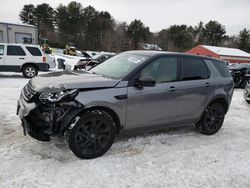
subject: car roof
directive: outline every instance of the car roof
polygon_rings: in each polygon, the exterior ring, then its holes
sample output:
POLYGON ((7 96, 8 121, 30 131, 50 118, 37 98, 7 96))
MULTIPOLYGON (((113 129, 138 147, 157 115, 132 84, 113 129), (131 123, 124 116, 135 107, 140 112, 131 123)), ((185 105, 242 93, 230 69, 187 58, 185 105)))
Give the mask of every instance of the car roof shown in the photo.
POLYGON ((206 59, 216 60, 219 61, 223 61, 215 58, 214 58, 206 56, 197 55, 189 54, 178 52, 163 51, 149 50, 135 50, 131 51, 127 51, 123 53, 128 53, 133 54, 142 55, 150 57, 161 55, 167 54, 170 55, 177 55, 191 57, 206 59))
POLYGON ((0 45, 15 45, 24 46, 37 47, 41 47, 38 45, 34 44, 30 44, 16 43, 0 43, 0 45))

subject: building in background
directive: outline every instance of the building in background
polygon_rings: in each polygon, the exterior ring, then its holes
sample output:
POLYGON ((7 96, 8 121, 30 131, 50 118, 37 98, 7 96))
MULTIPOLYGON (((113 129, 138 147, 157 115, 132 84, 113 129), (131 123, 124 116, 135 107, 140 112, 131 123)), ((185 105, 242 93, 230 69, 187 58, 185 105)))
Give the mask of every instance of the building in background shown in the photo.
POLYGON ((37 30, 36 26, 27 24, 17 24, 2 22, 0 22, 0 43, 25 43, 38 44, 38 37, 37 30))
POLYGON ((230 63, 250 63, 250 54, 246 52, 239 49, 233 48, 229 48, 213 46, 201 45, 199 45, 187 51, 186 53, 190 54, 201 55, 215 58, 223 60, 230 63))

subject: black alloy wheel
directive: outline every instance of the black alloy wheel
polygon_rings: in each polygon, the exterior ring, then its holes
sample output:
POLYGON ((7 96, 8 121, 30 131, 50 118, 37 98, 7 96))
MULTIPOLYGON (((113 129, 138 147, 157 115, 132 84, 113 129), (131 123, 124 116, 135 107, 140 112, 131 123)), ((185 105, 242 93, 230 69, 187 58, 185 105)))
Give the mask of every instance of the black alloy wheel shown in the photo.
POLYGON ((114 123, 111 117, 104 113, 89 112, 83 115, 75 125, 70 131, 68 135, 67 142, 68 140, 68 145, 72 152, 78 157, 84 159, 90 159, 98 157, 104 154, 112 145, 114 141, 115 137, 115 133, 116 131, 114 123))
POLYGON ((224 107, 221 104, 217 103, 213 103, 215 104, 211 104, 205 111, 201 119, 196 125, 197 130, 202 133, 206 135, 212 135, 219 131, 224 121, 225 111, 224 107))

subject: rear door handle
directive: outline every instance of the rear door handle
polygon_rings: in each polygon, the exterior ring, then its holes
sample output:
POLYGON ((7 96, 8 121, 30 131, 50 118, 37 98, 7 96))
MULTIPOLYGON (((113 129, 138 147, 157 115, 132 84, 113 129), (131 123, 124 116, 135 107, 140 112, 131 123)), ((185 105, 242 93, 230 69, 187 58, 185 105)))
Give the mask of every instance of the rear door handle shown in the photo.
POLYGON ((26 58, 20 58, 18 59, 24 60, 26 58))
POLYGON ((1 57, 0 57, 1 60, 3 58, 1 57))
POLYGON ((175 91, 176 90, 175 86, 170 86, 169 89, 171 91, 175 91))
POLYGON ((210 85, 210 83, 208 81, 206 84, 206 87, 209 87, 210 85))

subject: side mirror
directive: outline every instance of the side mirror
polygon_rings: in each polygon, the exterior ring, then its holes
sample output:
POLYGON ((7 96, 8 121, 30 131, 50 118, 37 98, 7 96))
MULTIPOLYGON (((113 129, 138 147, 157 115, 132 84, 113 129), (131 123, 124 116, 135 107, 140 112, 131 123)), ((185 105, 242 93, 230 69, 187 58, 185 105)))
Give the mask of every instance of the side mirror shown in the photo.
POLYGON ((139 78, 139 79, 135 81, 135 86, 139 88, 147 87, 151 87, 155 86, 156 82, 155 80, 154 80, 150 77, 141 77, 143 78, 139 78))

